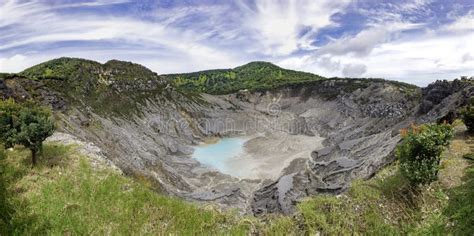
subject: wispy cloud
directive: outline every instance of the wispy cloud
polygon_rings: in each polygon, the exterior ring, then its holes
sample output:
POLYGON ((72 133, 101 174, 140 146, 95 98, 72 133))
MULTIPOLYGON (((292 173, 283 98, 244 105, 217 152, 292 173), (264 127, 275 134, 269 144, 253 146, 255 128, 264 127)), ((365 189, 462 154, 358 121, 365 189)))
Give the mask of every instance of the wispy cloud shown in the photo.
POLYGON ((257 50, 263 50, 262 53, 272 55, 288 55, 300 49, 314 49, 313 43, 315 34, 321 29, 335 24, 331 19, 332 15, 342 10, 348 5, 349 1, 336 1, 328 0, 314 1, 310 0, 294 1, 281 1, 263 0, 256 2, 253 7, 245 4, 240 4, 243 11, 242 24, 255 39, 255 42, 263 46, 257 50))
MULTIPOLYGON (((78 14, 73 17, 55 12, 55 9, 68 7, 83 7, 85 4, 62 5, 52 8, 40 3, 17 4, 13 1, 8 1, 7 6, 10 15, 17 16, 18 21, 14 21, 9 24, 13 29, 3 29, 9 33, 0 38, 0 50, 4 52, 15 51, 18 47, 23 47, 21 54, 51 53, 47 51, 39 52, 44 45, 70 41, 89 42, 85 49, 89 51, 96 41, 108 41, 112 46, 102 52, 109 54, 117 48, 117 56, 123 57, 120 47, 124 45, 134 45, 136 52, 141 52, 145 49, 156 51, 157 56, 171 54, 170 59, 177 58, 181 65, 193 66, 189 62, 197 63, 194 68, 207 68, 216 64, 229 65, 236 63, 232 59, 232 52, 225 53, 221 50, 199 42, 205 40, 206 36, 194 31, 171 26, 180 19, 170 17, 158 22, 141 20, 132 16, 98 15, 86 13, 78 14)), ((87 52, 82 53, 88 58, 98 56, 101 52, 94 48, 93 53, 87 52)), ((78 54, 70 49, 82 50, 77 48, 67 48, 61 53, 56 50, 56 54, 78 54)), ((87 6, 103 5, 102 2, 87 2, 87 6)), ((8 69, 4 62, 0 67, 8 69)), ((143 55, 153 60, 152 55, 143 55)), ((16 55, 11 56, 17 59, 22 58, 16 55)), ((156 58, 157 62, 162 58, 156 58)), ((135 59, 131 57, 129 61, 135 59)), ((175 68, 179 68, 178 64, 175 68)))
POLYGON ((102 61, 113 59, 129 60, 144 64, 159 73, 182 72, 206 69, 233 67, 252 60, 268 60, 283 66, 312 72, 328 76, 364 76, 383 77, 421 84, 440 78, 450 79, 463 74, 474 74, 473 46, 474 30, 474 5, 468 1, 459 1, 453 5, 440 0, 390 1, 279 0, 193 1, 179 2, 159 1, 95 0, 79 1, 5 0, 0 3, 0 71, 16 72, 42 61, 61 56, 73 56, 102 61))
POLYGON ((374 26, 362 31, 357 34, 353 36, 345 36, 338 39, 333 40, 319 50, 318 54, 322 55, 326 54, 337 55, 343 55, 366 56, 370 54, 374 48, 382 44, 392 41, 396 35, 405 30, 416 29, 423 26, 419 24, 414 24, 400 23, 396 23, 382 24, 374 26))

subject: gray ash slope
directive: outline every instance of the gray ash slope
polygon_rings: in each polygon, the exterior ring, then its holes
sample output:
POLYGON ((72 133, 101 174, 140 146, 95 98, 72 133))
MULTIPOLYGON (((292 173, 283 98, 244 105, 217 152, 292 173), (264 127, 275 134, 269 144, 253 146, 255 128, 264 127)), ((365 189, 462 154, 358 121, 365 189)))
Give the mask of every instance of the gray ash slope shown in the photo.
POLYGON ((438 81, 425 88, 419 88, 391 81, 362 79, 327 79, 287 85, 269 90, 245 91, 223 95, 195 94, 177 89, 164 78, 139 65, 125 62, 113 61, 104 64, 80 59, 61 58, 41 64, 17 75, 4 75, 0 82, 0 98, 12 97, 18 100, 35 99, 53 108, 61 131, 100 147, 104 155, 127 174, 151 180, 159 191, 193 201, 208 202, 258 215, 277 212, 290 213, 298 201, 305 197, 321 193, 340 193, 346 189, 355 178, 369 178, 385 165, 394 160, 393 151, 400 138, 397 131, 413 123, 431 122, 452 117, 457 108, 465 104, 474 93, 474 82, 470 80, 438 81), (295 137, 308 137, 318 135, 324 138, 323 147, 315 144, 305 157, 292 160, 275 179, 240 179, 220 173, 202 165, 190 157, 194 145, 214 136, 242 135, 278 136, 290 141, 295 137), (279 109, 275 114, 271 109, 274 105, 279 109))

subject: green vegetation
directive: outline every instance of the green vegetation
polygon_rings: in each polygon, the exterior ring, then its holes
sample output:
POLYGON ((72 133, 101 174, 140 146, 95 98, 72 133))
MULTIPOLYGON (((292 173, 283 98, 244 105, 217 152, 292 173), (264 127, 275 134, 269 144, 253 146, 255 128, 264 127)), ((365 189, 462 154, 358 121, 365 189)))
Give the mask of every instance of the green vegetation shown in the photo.
POLYGON ((20 73, 19 75, 34 79, 49 79, 68 80, 71 82, 79 80, 87 80, 91 82, 99 78, 105 80, 140 80, 157 79, 158 75, 145 67, 134 63, 115 60, 108 61, 104 64, 89 60, 84 59, 63 57, 39 64, 29 68, 20 73))
POLYGON ((1 149, 0 147, 0 235, 5 235, 10 232, 8 232, 9 224, 11 217, 12 211, 11 206, 8 200, 8 198, 9 198, 5 179, 4 174, 5 171, 3 166, 1 164, 4 161, 5 157, 5 153, 2 147, 1 149))
POLYGON ((284 69, 267 62, 252 62, 245 65, 232 69, 212 70, 182 74, 163 75, 174 83, 176 87, 185 89, 189 91, 200 92, 204 92, 212 94, 225 94, 239 91, 245 89, 251 90, 270 89, 281 87, 288 84, 320 80, 325 78, 314 74, 284 69))
MULTIPOLYGON (((8 151, 0 161, 0 187, 6 191, 0 191, 0 201, 2 209, 0 216, 0 231, 2 235, 70 234, 74 235, 133 234, 162 234, 195 235, 223 234, 230 235, 247 235, 251 233, 266 235, 350 235, 354 234, 375 235, 444 235, 450 233, 457 235, 472 235, 474 231, 473 225, 474 203, 474 167, 470 161, 461 157, 469 152, 468 144, 474 139, 458 130, 448 150, 442 154, 438 180, 430 184, 414 188, 399 170, 398 162, 388 166, 370 180, 358 180, 353 183, 349 191, 339 196, 321 195, 306 199, 299 204, 295 214, 288 216, 270 215, 260 219, 249 217, 241 217, 231 212, 221 212, 211 207, 200 207, 182 200, 162 195, 149 189, 146 181, 135 182, 111 169, 102 165, 91 165, 86 157, 80 155, 75 146, 66 146, 56 143, 46 143, 37 167, 33 169, 28 167, 28 150, 17 145, 14 150, 8 151)), ((0 157, 4 151, 0 147, 0 157)))
MULTIPOLYGON (((182 74, 159 75, 140 65, 128 62, 113 60, 103 64, 88 60, 73 58, 59 58, 28 68, 16 76, 41 81, 47 88, 59 93, 72 106, 79 107, 87 105, 87 109, 92 108, 95 113, 102 115, 112 114, 116 116, 128 117, 132 114, 138 116, 138 104, 144 104, 148 101, 162 101, 171 100, 176 103, 192 101, 192 103, 205 104, 200 94, 204 92, 214 94, 225 94, 247 89, 251 91, 259 91, 279 88, 285 86, 292 87, 305 85, 317 87, 325 78, 314 74, 284 69, 267 62, 253 62, 233 69, 213 70, 182 74), (180 99, 184 97, 188 99, 180 99)), ((385 81, 380 79, 357 79, 349 80, 335 78, 331 80, 342 89, 322 89, 319 94, 329 98, 338 96, 341 91, 351 92, 359 88, 366 88, 373 82, 380 82, 385 81)), ((411 85, 391 81, 391 83, 410 94, 414 92, 416 87, 411 85)), ((309 89, 304 93, 310 93, 309 89)))
POLYGON ((137 110, 137 104, 144 104, 146 100, 156 96, 162 96, 169 99, 170 95, 165 89, 165 84, 163 79, 155 73, 148 69, 138 64, 114 60, 109 61, 103 64, 93 61, 75 58, 57 58, 34 66, 23 71, 18 75, 35 80, 39 80, 49 88, 61 94, 72 105, 80 107, 87 103, 96 113, 105 114, 112 113, 116 115, 128 116, 137 110))
POLYGON ((417 127, 413 125, 411 129, 405 130, 402 131, 403 139, 401 144, 397 148, 397 156, 400 161, 400 169, 402 174, 409 180, 412 185, 424 184, 428 184, 438 179, 439 166, 441 154, 445 147, 449 145, 449 142, 453 134, 452 126, 445 124, 425 124, 417 127))
POLYGON ((303 223, 306 233, 313 235, 319 232, 328 235, 345 235, 353 232, 374 235, 392 235, 398 232, 397 228, 389 224, 385 223, 385 217, 380 214, 380 206, 376 204, 381 198, 382 192, 362 181, 354 182, 348 193, 339 197, 329 196, 324 196, 315 197, 303 202, 299 205, 299 210, 303 220, 303 223))
POLYGON ((298 210, 291 225, 284 229, 294 235, 310 234, 333 235, 447 235, 473 235, 474 231, 474 172, 474 163, 462 158, 466 153, 471 151, 468 144, 474 142, 473 137, 465 135, 461 128, 457 127, 455 136, 447 150, 443 152, 439 172, 440 179, 428 185, 414 187, 406 177, 400 172, 399 163, 395 163, 385 168, 372 179, 354 181, 348 192, 339 196, 322 195, 307 199, 298 205, 298 210))
POLYGON ((88 60, 83 59, 63 58, 56 59, 39 64, 27 69, 20 73, 20 75, 30 78, 35 79, 52 79, 65 80, 70 78, 71 80, 88 79, 93 77, 99 71, 101 67, 100 63, 88 60))
POLYGON ((1 73, 0 71, 0 80, 2 80, 6 78, 10 78, 12 75, 13 74, 7 73, 1 73))
MULTIPOLYGON (((4 151, 0 145, 0 235, 71 234, 75 235, 167 234, 185 235, 204 234, 246 235, 251 234, 274 235, 350 235, 354 234, 385 235, 442 235, 450 233, 457 235, 474 235, 474 168, 466 157, 472 157, 472 151, 464 149, 473 138, 457 132, 448 150, 443 152, 452 134, 449 127, 429 125, 405 131, 406 136, 398 151, 400 162, 387 167, 370 180, 356 180, 347 192, 339 196, 321 195, 306 199, 298 204, 296 212, 291 216, 270 215, 260 219, 239 216, 231 212, 222 212, 210 206, 199 206, 152 191, 146 180, 132 180, 104 166, 90 163, 88 158, 80 155, 74 146, 66 146, 56 143, 45 143, 36 168, 30 169, 28 143, 20 142, 16 139, 1 138, 8 147, 15 146, 13 150, 4 151), (423 185, 414 187, 414 183, 423 185)), ((129 107, 136 107, 138 101, 146 100, 147 96, 164 93, 165 89, 158 87, 151 92, 127 93, 128 86, 145 86, 149 83, 127 83, 136 79, 134 75, 141 73, 140 78, 152 79, 156 75, 135 64, 113 61, 103 64, 85 60, 61 58, 25 70, 22 75, 42 82, 79 104, 91 104, 96 111, 121 111, 129 107), (119 86, 110 85, 111 81, 117 82, 119 86)), ((282 69, 269 63, 257 62, 230 70, 217 70, 178 75, 166 75, 180 88, 218 94, 233 92, 243 89, 255 90, 276 88, 283 85, 298 86, 304 83, 317 84, 323 78, 316 75, 282 69)), ((0 131, 1 137, 14 137, 18 132, 9 133, 14 113, 16 121, 40 123, 28 113, 21 119, 15 108, 16 104, 9 104, 0 123, 9 127, 0 131)), ((354 90, 370 84, 367 80, 351 80, 342 89, 354 90)), ((335 83, 346 83, 345 80, 334 79, 335 83)), ((35 134, 27 127, 25 134, 35 134)), ((337 95, 339 91, 335 90, 328 95, 337 95)))
POLYGON ((451 200, 446 208, 443 213, 446 217, 448 219, 455 223, 454 228, 452 232, 455 235, 470 235, 474 234, 474 165, 470 164, 472 165, 466 170, 466 175, 463 180, 465 181, 462 185, 458 186, 450 191, 452 200, 451 200))
POLYGON ((26 147, 31 151, 32 157, 32 164, 36 166, 36 156, 39 151, 41 151, 43 142, 46 138, 52 135, 54 130, 54 124, 51 119, 52 115, 51 111, 32 102, 27 102, 23 104, 18 104, 12 98, 7 100, 0 100, 0 142, 5 144, 7 147, 11 147, 16 144, 22 145, 26 147))
POLYGON ((28 153, 25 149, 18 147, 7 153, 7 157, 0 163, 4 171, 2 175, 8 191, 11 195, 8 201, 12 203, 15 211, 7 218, 8 230, 2 225, 2 230, 17 235, 61 235, 65 234, 80 235, 98 235, 111 234, 115 235, 144 234, 150 234, 154 235, 168 233, 181 235, 206 234, 218 234, 227 233, 241 235, 248 230, 249 224, 230 213, 223 213, 211 208, 205 209, 175 198, 160 195, 147 188, 144 184, 134 182, 110 169, 91 166, 86 158, 78 154, 74 146, 65 146, 54 143, 46 143, 37 168, 33 169, 28 168, 25 161, 28 157, 28 153))
POLYGON ((307 87, 315 86, 320 87, 322 81, 331 81, 339 89, 326 89, 318 91, 320 95, 329 98, 333 98, 340 94, 341 90, 348 93, 352 92, 360 88, 366 88, 375 82, 387 82, 399 88, 401 92, 406 93, 411 96, 416 95, 417 86, 395 81, 389 81, 381 79, 368 78, 360 79, 326 78, 315 74, 284 69, 267 62, 252 62, 245 65, 232 69, 210 70, 190 73, 162 75, 176 87, 189 92, 199 93, 220 94, 227 94, 237 92, 241 90, 260 91, 275 89, 283 87, 297 87, 303 85, 307 87))
POLYGON ((16 142, 15 138, 16 138, 17 129, 18 129, 20 125, 17 121, 17 118, 19 114, 20 108, 21 110, 21 105, 16 103, 12 98, 7 100, 0 100, 0 143, 4 144, 7 148, 12 147, 16 142))
POLYGON ((469 132, 474 133, 474 98, 472 98, 471 97, 470 102, 465 108, 461 110, 461 116, 465 125, 467 126, 469 132))

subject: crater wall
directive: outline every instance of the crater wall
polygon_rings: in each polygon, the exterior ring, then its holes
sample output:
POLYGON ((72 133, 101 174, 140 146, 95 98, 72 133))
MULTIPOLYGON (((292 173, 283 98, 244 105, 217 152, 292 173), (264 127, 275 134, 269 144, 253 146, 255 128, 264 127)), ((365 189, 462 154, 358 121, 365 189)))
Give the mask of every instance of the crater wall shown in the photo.
POLYGON ((116 93, 105 93, 108 97, 93 101, 84 96, 71 96, 57 85, 62 82, 48 80, 34 81, 22 78, 9 78, 0 82, 0 96, 20 99, 33 98, 53 107, 61 131, 98 146, 107 158, 129 175, 150 180, 158 190, 193 201, 213 203, 258 215, 277 212, 290 213, 298 201, 305 197, 321 193, 339 193, 347 189, 353 179, 360 178, 370 178, 382 167, 394 160, 393 151, 400 139, 398 131, 411 124, 436 121, 448 118, 474 94, 472 80, 441 81, 422 89, 394 82, 379 80, 332 79, 291 85, 276 89, 261 91, 243 91, 226 95, 189 95, 171 87, 161 88, 155 93, 127 93, 125 88, 116 93), (241 179, 221 173, 202 165, 190 157, 194 146, 211 138, 217 138, 225 136, 248 136, 286 144, 289 158, 294 152, 300 155, 285 163, 285 150, 276 152, 276 148, 285 146, 267 144, 255 141, 247 144, 267 157, 264 161, 275 161, 282 165, 282 171, 267 178, 255 179, 241 179), (316 141, 315 137, 321 137, 324 141, 316 141))

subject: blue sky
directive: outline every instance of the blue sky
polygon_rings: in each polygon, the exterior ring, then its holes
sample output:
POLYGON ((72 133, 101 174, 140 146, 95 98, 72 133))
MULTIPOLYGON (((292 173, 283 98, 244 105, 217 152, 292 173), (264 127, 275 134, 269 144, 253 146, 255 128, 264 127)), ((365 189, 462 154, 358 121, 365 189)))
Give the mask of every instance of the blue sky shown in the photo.
POLYGON ((113 58, 140 63, 159 73, 186 72, 218 68, 231 68, 255 60, 263 60, 272 62, 283 67, 316 73, 324 76, 379 77, 424 85, 437 79, 453 79, 462 75, 474 76, 474 0, 415 0, 411 1, 367 0, 227 0, 165 0, 161 1, 147 0, 140 1, 118 0, 38 0, 34 1, 16 0, 0 0, 0 72, 17 72, 43 61, 63 56, 86 58, 104 62, 113 58))

